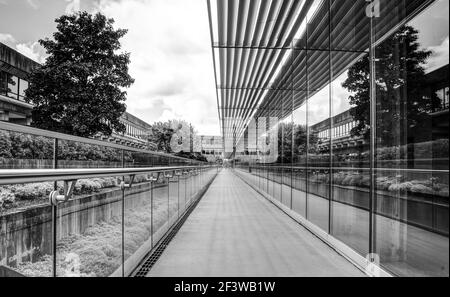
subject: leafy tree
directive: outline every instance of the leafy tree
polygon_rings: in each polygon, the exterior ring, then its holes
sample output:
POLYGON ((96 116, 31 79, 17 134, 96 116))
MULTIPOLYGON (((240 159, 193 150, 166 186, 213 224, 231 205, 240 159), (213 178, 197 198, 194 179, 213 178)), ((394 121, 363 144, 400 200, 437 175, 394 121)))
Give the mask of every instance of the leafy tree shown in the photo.
MULTIPOLYGON (((388 145, 398 145, 400 140, 405 138, 405 134, 409 137, 413 137, 415 129, 428 118, 428 113, 432 111, 434 106, 440 105, 437 96, 431 97, 424 93, 427 85, 425 71, 423 66, 431 55, 431 51, 421 49, 418 40, 418 31, 410 26, 404 26, 376 48, 376 83, 377 117, 377 137, 384 143, 388 145)), ((348 77, 342 86, 354 94, 349 97, 350 103, 355 107, 350 110, 353 117, 358 124, 351 132, 355 136, 369 137, 370 111, 370 78, 369 57, 366 56, 354 64, 348 71, 348 77)))
POLYGON ((151 132, 148 137, 149 137, 148 141, 156 144, 156 147, 158 151, 162 151, 167 153, 171 153, 172 151, 170 143, 172 138, 172 136, 175 132, 173 128, 171 126, 170 122, 157 122, 152 125, 151 132))
POLYGON ((201 146, 199 137, 197 137, 198 133, 192 125, 186 121, 182 120, 170 120, 166 122, 157 122, 152 125, 151 133, 148 136, 148 143, 152 143, 155 144, 157 150, 169 153, 177 153, 179 152, 184 153, 200 151, 201 146))
MULTIPOLYGON (((307 147, 308 136, 307 131, 307 126, 305 125, 296 125, 294 132, 294 143, 295 153, 298 155, 306 155, 307 147)), ((318 138, 316 134, 312 133, 310 133, 310 145, 314 145, 318 142, 318 138)))
POLYGON ((182 120, 172 120, 168 122, 174 131, 174 133, 171 139, 171 144, 170 142, 171 147, 174 152, 189 151, 199 151, 195 149, 196 145, 195 140, 196 131, 192 125, 186 121, 182 120))
MULTIPOLYGON (((280 123, 278 130, 278 150, 279 156, 277 162, 279 163, 283 162, 284 163, 298 162, 298 159, 302 157, 302 156, 306 157, 306 151, 308 135, 307 134, 307 127, 303 125, 299 125, 291 123, 280 123), (294 134, 292 138, 292 133, 294 134)), ((311 150, 311 152, 315 152, 319 140, 317 134, 310 132, 309 139, 309 143, 311 150)))
POLYGON ((292 153, 292 132, 294 128, 295 130, 295 125, 292 124, 294 123, 281 123, 279 124, 278 133, 278 152, 279 156, 277 162, 278 163, 291 163, 292 153))
POLYGON ((125 131, 125 125, 119 121, 120 117, 125 111, 126 92, 122 89, 129 87, 134 81, 128 73, 128 65, 130 61, 129 53, 116 53, 121 47, 119 40, 125 35, 127 30, 113 28, 114 20, 110 19, 99 13, 92 15, 86 12, 79 12, 74 14, 62 16, 55 20, 57 24, 57 31, 53 35, 54 40, 47 39, 38 41, 45 48, 49 56, 44 64, 33 71, 29 76, 30 86, 26 92, 27 100, 33 104, 34 108, 32 113, 33 125, 41 128, 85 137, 92 136, 99 132, 105 135, 109 135, 114 131, 119 133, 125 131))

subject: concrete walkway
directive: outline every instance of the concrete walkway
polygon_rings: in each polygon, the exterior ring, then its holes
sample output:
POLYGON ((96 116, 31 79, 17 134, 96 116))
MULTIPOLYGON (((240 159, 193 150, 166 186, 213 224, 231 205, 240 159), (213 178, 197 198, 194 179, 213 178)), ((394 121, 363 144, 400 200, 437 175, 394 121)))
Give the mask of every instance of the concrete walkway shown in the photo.
POLYGON ((153 267, 148 276, 198 277, 245 277, 249 276, 262 277, 318 276, 364 276, 364 274, 349 262, 317 238, 262 197, 229 170, 223 169, 195 209, 153 267))

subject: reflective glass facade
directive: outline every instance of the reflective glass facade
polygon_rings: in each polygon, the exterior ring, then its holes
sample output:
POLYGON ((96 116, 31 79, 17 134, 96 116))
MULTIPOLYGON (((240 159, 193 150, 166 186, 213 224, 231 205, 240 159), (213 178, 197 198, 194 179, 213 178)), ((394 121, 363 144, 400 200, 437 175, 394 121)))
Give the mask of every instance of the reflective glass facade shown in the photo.
MULTIPOLYGON (((221 10, 226 9, 230 16, 230 6, 222 7, 218 3, 218 42, 216 53, 219 97, 219 110, 224 110, 222 122, 224 133, 225 151, 252 185, 264 192, 352 249, 363 257, 373 253, 381 267, 393 275, 404 276, 449 276, 449 183, 448 46, 449 2, 445 0, 437 1, 412 1, 318 0, 307 2, 312 5, 304 17, 295 37, 287 47, 277 47, 270 43, 269 29, 264 49, 259 49, 280 58, 268 65, 260 80, 271 83, 258 85, 262 98, 252 117, 232 120, 226 116, 230 107, 237 110, 245 105, 236 107, 229 103, 238 100, 245 102, 245 95, 239 96, 244 87, 226 66, 237 62, 220 56, 221 27, 221 10), (244 133, 239 132, 239 122, 247 123, 244 133), (228 91, 238 94, 228 96, 228 91)), ((252 49, 241 48, 229 40, 221 46, 236 51, 235 57, 250 60, 252 49)), ((278 14, 289 16, 289 7, 278 7, 278 14)), ((254 58, 253 67, 260 67, 264 59, 254 58)), ((244 76, 242 83, 251 81, 244 76)), ((281 28, 277 36, 284 36, 281 28)))
POLYGON ((0 70, 0 94, 11 98, 19 100, 24 101, 26 89, 28 89, 28 81, 17 77, 6 72, 0 70))

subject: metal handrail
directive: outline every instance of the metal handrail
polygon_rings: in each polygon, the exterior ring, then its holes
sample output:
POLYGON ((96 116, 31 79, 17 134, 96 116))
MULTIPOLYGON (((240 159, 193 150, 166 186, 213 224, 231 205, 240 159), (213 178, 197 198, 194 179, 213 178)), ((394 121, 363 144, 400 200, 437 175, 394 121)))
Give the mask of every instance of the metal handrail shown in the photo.
MULTIPOLYGON (((333 169, 334 171, 339 170, 352 171, 350 170, 357 171, 370 171, 370 168, 348 167, 317 167, 287 166, 283 166, 269 165, 265 166, 257 165, 259 166, 249 165, 238 165, 243 167, 260 168, 267 169, 271 168, 276 169, 285 169, 308 170, 328 170, 333 169)), ((397 168, 374 168, 375 171, 382 172, 403 172, 405 171, 419 173, 449 173, 449 170, 445 170, 423 169, 419 169, 397 168)))
POLYGON ((78 169, 14 169, 0 170, 0 185, 4 185, 28 183, 58 181, 69 181, 89 178, 106 177, 111 177, 133 175, 146 174, 154 172, 162 172, 187 169, 193 170, 194 169, 201 169, 214 168, 216 165, 203 165, 201 166, 188 166, 166 167, 153 167, 131 168, 110 168, 78 169))
POLYGON ((144 153, 152 155, 186 161, 192 161, 201 163, 201 161, 189 159, 168 154, 159 152, 155 152, 142 149, 138 149, 127 146, 101 140, 81 137, 62 133, 39 129, 37 128, 0 121, 0 130, 2 130, 19 133, 30 134, 32 135, 50 138, 69 141, 79 142, 92 145, 95 145, 123 150, 128 151, 140 153, 144 153))

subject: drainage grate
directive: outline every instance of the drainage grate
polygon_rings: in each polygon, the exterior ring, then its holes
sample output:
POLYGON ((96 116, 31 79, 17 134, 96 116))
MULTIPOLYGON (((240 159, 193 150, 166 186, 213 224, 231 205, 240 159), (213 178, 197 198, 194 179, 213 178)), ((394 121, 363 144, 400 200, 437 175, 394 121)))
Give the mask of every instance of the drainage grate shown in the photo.
POLYGON ((190 205, 184 214, 170 231, 165 236, 158 244, 156 249, 154 249, 135 274, 134 277, 146 277, 149 272, 158 259, 159 259, 163 252, 177 233, 201 199, 203 196, 202 194, 195 202, 190 205))

